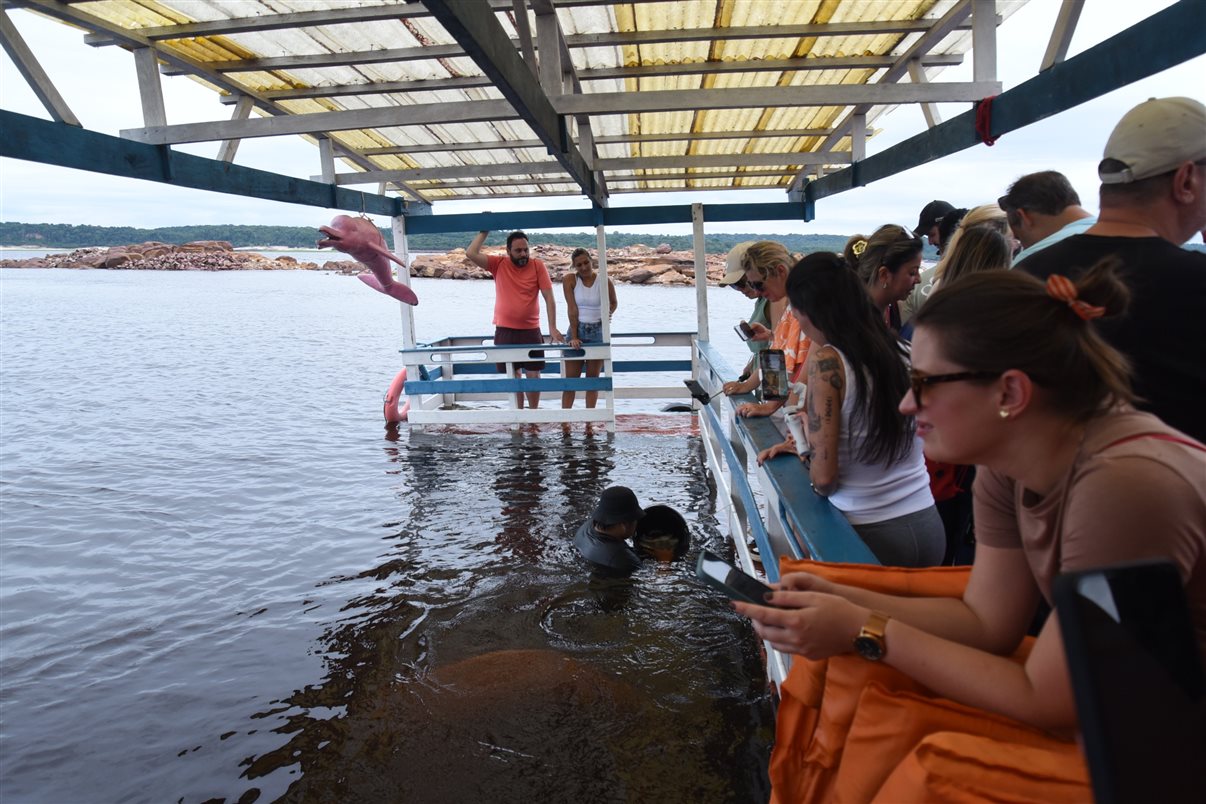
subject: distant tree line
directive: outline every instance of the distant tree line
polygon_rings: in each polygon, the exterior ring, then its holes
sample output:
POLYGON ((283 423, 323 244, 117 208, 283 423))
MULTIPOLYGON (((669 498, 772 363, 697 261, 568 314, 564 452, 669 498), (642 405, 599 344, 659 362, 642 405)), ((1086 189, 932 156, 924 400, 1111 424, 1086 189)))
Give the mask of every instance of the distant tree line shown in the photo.
MULTIPOLYGON (((320 236, 316 227, 300 227, 257 225, 206 225, 151 228, 0 222, 0 245, 36 248, 67 248, 106 247, 153 241, 176 244, 200 240, 228 241, 236 248, 287 247, 301 249, 314 248, 320 236)), ((724 253, 740 241, 776 238, 793 252, 804 253, 821 250, 840 251, 847 240, 846 236, 789 234, 779 236, 734 233, 706 235, 705 248, 708 253, 724 253)), ((639 233, 608 232, 608 247, 623 247, 638 244, 653 246, 667 244, 677 251, 693 249, 692 236, 639 233)), ((441 252, 466 247, 477 233, 418 234, 408 237, 411 250, 441 252)), ((545 243, 594 249, 598 241, 594 232, 566 232, 544 233, 533 232, 530 239, 533 244, 545 243)), ((488 246, 503 247, 508 232, 492 232, 487 241, 488 246)), ((390 231, 382 229, 383 236, 390 242, 390 231)))

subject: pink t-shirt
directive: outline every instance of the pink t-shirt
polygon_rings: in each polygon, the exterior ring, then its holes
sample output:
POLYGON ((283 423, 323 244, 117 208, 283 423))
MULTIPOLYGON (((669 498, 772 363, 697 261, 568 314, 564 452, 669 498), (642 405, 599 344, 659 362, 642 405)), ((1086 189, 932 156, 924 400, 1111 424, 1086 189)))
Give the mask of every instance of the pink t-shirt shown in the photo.
POLYGON ((496 284, 496 299, 494 315, 494 325, 514 329, 538 329, 540 325, 538 298, 540 290, 551 290, 551 281, 545 265, 538 259, 530 259, 527 265, 518 268, 507 256, 489 255, 487 269, 494 277, 496 284))
POLYGON ((1097 417, 1087 426, 1080 452, 1069 471, 1048 495, 1041 497, 1004 475, 980 466, 974 484, 974 512, 977 541, 992 547, 1023 549, 1041 594, 1051 603, 1053 581, 1057 574, 1141 559, 1168 558, 1180 568, 1202 656, 1206 661, 1206 452, 1161 438, 1141 437, 1115 443, 1137 435, 1153 434, 1190 439, 1149 414, 1127 409, 1097 417))

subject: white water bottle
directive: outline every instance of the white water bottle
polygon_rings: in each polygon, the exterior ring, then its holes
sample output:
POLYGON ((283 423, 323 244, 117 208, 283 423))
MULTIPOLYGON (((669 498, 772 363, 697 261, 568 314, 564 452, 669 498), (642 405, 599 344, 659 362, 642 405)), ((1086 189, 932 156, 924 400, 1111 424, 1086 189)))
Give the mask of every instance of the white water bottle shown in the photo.
POLYGON ((797 455, 804 457, 811 453, 811 448, 808 442, 801 417, 804 411, 807 386, 803 383, 794 383, 791 390, 796 395, 797 403, 793 409, 785 411, 787 424, 796 446, 797 455))

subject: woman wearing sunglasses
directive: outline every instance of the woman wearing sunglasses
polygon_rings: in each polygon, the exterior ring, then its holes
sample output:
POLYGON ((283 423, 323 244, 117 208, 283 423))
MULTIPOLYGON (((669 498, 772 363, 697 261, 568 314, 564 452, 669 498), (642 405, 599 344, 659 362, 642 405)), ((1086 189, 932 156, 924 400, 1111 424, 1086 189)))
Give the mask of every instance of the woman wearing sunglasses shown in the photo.
MULTIPOLYGON (((911 417, 901 415, 896 408, 909 383, 906 347, 884 325, 865 288, 836 254, 818 252, 805 257, 791 271, 785 284, 792 313, 813 345, 806 369, 805 428, 811 452, 809 471, 813 492, 827 497, 844 515, 882 564, 907 567, 933 566, 942 562, 946 544, 945 532, 931 496, 928 476, 911 417)), ((763 451, 758 461, 786 452, 798 452, 790 441, 763 451)))
MULTIPOLYGON (((904 597, 819 578, 825 571, 785 574, 771 600, 777 608, 737 604, 737 610, 751 617, 759 634, 778 649, 816 660, 834 657, 827 667, 868 667, 867 658, 894 668, 902 686, 925 693, 891 703, 913 711, 982 711, 998 713, 997 723, 1021 723, 1070 738, 1077 717, 1057 618, 1048 616, 1027 656, 1020 647, 1041 601, 1052 602, 1053 581, 1058 574, 1121 562, 1167 557, 1180 567, 1201 652, 1206 656, 1206 447, 1133 407, 1127 360, 1100 338, 1092 319, 1123 313, 1130 292, 1105 263, 1086 272, 1076 283, 1055 275, 1047 283, 1017 272, 993 271, 966 276, 933 294, 918 313, 912 351, 913 374, 899 410, 916 421, 928 455, 939 460, 980 465, 974 491, 978 546, 965 590, 957 597, 904 597)), ((805 673, 810 662, 799 661, 791 671, 805 673)), ((876 584, 865 571, 859 579, 866 587, 876 584)), ((856 762, 848 743, 842 762, 856 762)), ((796 774, 829 773, 814 767, 796 774)), ((1075 746, 1063 743, 1076 763, 1075 746)))
MULTIPOLYGON (((756 241, 747 246, 741 260, 746 286, 752 291, 764 297, 773 305, 787 298, 786 281, 789 267, 794 260, 782 244, 772 241, 756 241)), ((753 339, 772 342, 770 348, 783 351, 788 375, 792 382, 803 366, 808 353, 809 343, 788 308, 781 314, 772 332, 764 326, 750 322, 755 334, 753 339)), ((743 403, 737 407, 737 414, 744 417, 768 416, 774 413, 786 403, 794 405, 795 399, 766 401, 759 403, 743 403)), ((749 393, 759 386, 760 376, 756 368, 746 380, 726 383, 722 390, 727 395, 749 393)))

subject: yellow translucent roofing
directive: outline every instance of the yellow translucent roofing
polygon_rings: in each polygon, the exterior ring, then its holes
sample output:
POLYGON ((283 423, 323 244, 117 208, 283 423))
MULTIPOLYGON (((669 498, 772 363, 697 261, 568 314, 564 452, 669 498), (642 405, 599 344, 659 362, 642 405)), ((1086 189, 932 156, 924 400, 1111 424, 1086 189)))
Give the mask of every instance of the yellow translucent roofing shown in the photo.
MULTIPOLYGON (((971 102, 1000 90, 994 75, 980 73, 973 82, 945 83, 938 79, 945 68, 960 63, 973 42, 974 8, 992 13, 994 4, 973 0, 435 0, 100 0, 67 4, 47 0, 15 0, 19 4, 89 30, 92 44, 152 49, 163 72, 190 75, 223 93, 236 111, 232 119, 182 126, 149 124, 122 135, 161 144, 295 134, 328 144, 325 177, 340 184, 367 184, 426 201, 497 196, 588 195, 598 201, 613 193, 710 189, 786 188, 823 170, 839 168, 857 157, 876 117, 899 103, 971 102)), ((1026 0, 997 0, 989 29, 1020 7, 1026 0)))

